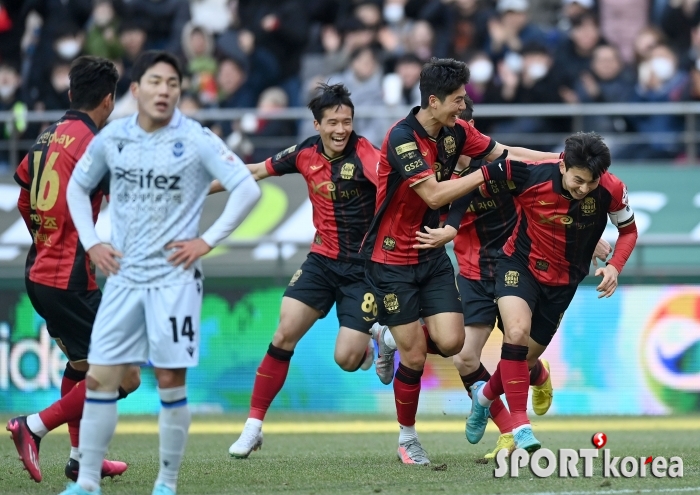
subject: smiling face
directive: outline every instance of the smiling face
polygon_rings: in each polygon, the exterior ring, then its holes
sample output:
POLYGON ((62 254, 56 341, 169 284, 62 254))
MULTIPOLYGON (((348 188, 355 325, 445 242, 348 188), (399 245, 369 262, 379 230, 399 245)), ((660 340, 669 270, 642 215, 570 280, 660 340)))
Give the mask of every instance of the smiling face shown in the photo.
POLYGON ((319 132, 324 148, 325 154, 332 158, 342 154, 347 144, 353 130, 353 114, 352 109, 344 105, 334 107, 323 109, 323 115, 320 122, 315 120, 314 125, 315 129, 319 132))
POLYGON ((446 96, 442 102, 435 96, 430 96, 430 105, 432 109, 432 115, 434 119, 440 122, 443 126, 454 127, 457 119, 466 108, 465 98, 466 92, 465 87, 461 86, 457 90, 446 96))
POLYGON ((598 187, 600 182, 600 178, 594 179, 590 170, 572 166, 567 171, 563 160, 560 163, 560 171, 562 174, 562 180, 563 188, 570 193, 573 198, 580 201, 598 187))
POLYGON ((181 89, 178 73, 173 66, 165 62, 158 62, 147 70, 138 82, 132 83, 132 92, 138 103, 139 118, 145 129, 161 127, 169 122, 173 114, 180 95, 181 89))

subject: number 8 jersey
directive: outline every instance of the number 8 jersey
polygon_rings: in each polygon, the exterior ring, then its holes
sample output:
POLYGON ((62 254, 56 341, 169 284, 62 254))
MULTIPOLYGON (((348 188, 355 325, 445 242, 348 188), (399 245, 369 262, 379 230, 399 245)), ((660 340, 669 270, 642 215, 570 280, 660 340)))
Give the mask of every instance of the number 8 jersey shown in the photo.
MULTIPOLYGON (((66 189, 76 164, 97 132, 97 127, 86 113, 71 110, 39 136, 17 169, 13 179, 23 188, 18 201, 18 207, 32 237, 32 242, 25 266, 25 276, 35 283, 66 290, 94 290, 98 288, 95 279, 95 270, 82 246, 68 210, 66 199, 66 189)), ((105 188, 99 186, 91 195, 93 221, 97 220, 105 188)), ((100 186, 108 184, 107 177, 100 186)))

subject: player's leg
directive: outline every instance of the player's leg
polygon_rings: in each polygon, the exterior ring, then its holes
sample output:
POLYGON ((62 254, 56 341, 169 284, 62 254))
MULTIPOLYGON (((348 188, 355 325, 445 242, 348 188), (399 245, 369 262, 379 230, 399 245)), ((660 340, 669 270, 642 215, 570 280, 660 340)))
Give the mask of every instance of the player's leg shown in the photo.
POLYGON ((530 373, 530 384, 532 388, 532 405, 534 412, 538 415, 545 415, 551 406, 553 397, 553 388, 550 376, 550 366, 548 361, 540 358, 546 348, 533 340, 531 335, 529 340, 527 360, 530 373))
POLYGON ((334 358, 339 367, 345 371, 354 372, 360 369, 366 370, 370 368, 373 362, 373 345, 369 333, 345 326, 341 326, 336 341, 334 353, 334 358))
POLYGON ((378 310, 375 297, 365 279, 363 268, 348 263, 343 265, 346 273, 342 277, 338 277, 338 286, 336 290, 336 312, 341 326, 336 341, 334 356, 336 363, 345 371, 353 372, 361 369, 366 370, 370 368, 374 360, 374 347, 370 334, 370 329, 376 320, 378 310))

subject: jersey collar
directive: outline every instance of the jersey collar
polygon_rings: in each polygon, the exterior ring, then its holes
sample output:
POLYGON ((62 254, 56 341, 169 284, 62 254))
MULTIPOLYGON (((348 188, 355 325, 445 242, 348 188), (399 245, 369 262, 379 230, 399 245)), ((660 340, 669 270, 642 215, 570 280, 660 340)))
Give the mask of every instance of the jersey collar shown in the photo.
POLYGON ((317 147, 316 151, 324 157, 327 161, 332 163, 345 157, 351 153, 356 147, 359 138, 357 134, 353 131, 350 136, 348 142, 341 155, 334 158, 330 158, 325 152, 322 141, 319 135, 317 147))
POLYGON ((559 169, 559 165, 552 167, 552 187, 553 191, 569 201, 574 201, 574 199, 568 191, 563 188, 563 177, 559 169))
POLYGON ((444 135, 446 127, 442 126, 439 131, 437 137, 430 136, 420 122, 416 119, 416 114, 420 111, 421 107, 417 106, 412 108, 405 120, 411 128, 413 128, 420 138, 430 140, 434 142, 438 141, 444 135))
MULTIPOLYGON (((165 128, 174 129, 180 126, 184 117, 180 110, 176 107, 168 125, 153 132, 157 132, 165 128)), ((132 115, 129 121, 130 126, 140 132, 144 134, 151 134, 153 133, 148 133, 139 126, 138 121, 138 111, 132 115)))
POLYGON ((68 110, 65 114, 63 118, 65 120, 79 120, 83 122, 93 133, 93 134, 97 134, 98 130, 96 125, 87 113, 81 111, 75 110, 68 110))

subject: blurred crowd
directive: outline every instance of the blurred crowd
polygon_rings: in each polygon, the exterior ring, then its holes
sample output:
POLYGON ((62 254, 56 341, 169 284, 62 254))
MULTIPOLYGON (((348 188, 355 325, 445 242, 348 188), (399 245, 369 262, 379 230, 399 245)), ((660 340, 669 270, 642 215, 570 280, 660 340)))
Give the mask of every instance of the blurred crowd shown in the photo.
MULTIPOLYGON (((570 132, 572 119, 517 117, 498 119, 478 119, 478 104, 622 102, 663 102, 700 100, 700 0, 0 0, 0 110, 12 110, 19 116, 26 110, 60 110, 68 108, 68 72, 71 60, 82 54, 102 56, 114 61, 120 71, 115 118, 133 112, 136 106, 128 91, 130 67, 143 49, 167 49, 179 55, 186 73, 180 107, 188 114, 203 108, 256 108, 269 112, 306 104, 319 81, 343 82, 350 88, 355 106, 419 105, 418 79, 422 63, 432 56, 454 58, 468 62, 472 78, 466 90, 477 105, 477 127, 485 133, 570 132)), ((662 135, 684 131, 683 116, 629 116, 586 116, 583 130, 595 130, 609 136, 632 131, 648 135, 643 145, 617 145, 613 150, 615 157, 634 159, 682 159, 683 147, 662 135)), ((245 146, 245 137, 305 136, 314 130, 307 121, 262 120, 251 115, 237 122, 208 122, 214 131, 241 148, 248 159, 261 159, 275 151, 274 139, 269 146, 245 146)), ((390 123, 381 118, 357 119, 355 129, 379 146, 390 123)), ((39 130, 18 118, 15 129, 4 129, 5 138, 12 132, 32 138, 39 130)))

